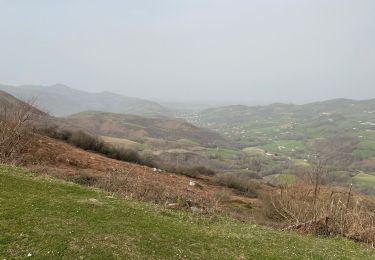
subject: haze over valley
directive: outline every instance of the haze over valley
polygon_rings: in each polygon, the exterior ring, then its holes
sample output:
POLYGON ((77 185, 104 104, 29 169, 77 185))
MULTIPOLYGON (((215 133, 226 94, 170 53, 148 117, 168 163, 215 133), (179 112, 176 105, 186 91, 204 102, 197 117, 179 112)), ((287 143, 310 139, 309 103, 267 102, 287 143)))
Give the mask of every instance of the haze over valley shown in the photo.
POLYGON ((375 224, 375 2, 369 0, 297 1, 293 0, 241 1, 216 0, 166 1, 95 1, 41 1, 0 0, 0 259, 217 259, 375 259, 375 224))

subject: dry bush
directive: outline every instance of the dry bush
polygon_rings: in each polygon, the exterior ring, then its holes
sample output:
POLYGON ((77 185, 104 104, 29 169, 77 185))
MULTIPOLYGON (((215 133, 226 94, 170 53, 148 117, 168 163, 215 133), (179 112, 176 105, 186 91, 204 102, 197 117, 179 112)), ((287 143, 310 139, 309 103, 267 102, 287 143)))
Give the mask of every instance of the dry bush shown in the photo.
POLYGON ((111 192, 115 192, 138 200, 152 202, 156 203, 160 203, 168 200, 168 195, 163 187, 151 181, 144 181, 141 176, 134 177, 130 172, 109 172, 106 176, 99 179, 97 183, 97 187, 106 191, 111 192))
POLYGON ((127 171, 123 171, 119 172, 109 172, 105 177, 99 178, 95 186, 109 192, 115 192, 138 200, 162 204, 177 203, 182 207, 196 206, 207 211, 211 210, 217 205, 216 201, 208 196, 197 196, 197 194, 180 191, 163 185, 157 181, 146 179, 143 176, 135 175, 127 171))
POLYGON ((196 166, 192 167, 174 164, 166 162, 159 162, 155 164, 156 167, 165 171, 174 173, 187 176, 192 178, 196 178, 200 176, 214 176, 216 173, 210 169, 203 166, 196 166))
POLYGON ((304 232, 312 232, 324 235, 341 235, 348 238, 373 244, 375 241, 375 198, 360 196, 357 194, 352 194, 350 189, 346 191, 327 187, 320 187, 316 196, 314 185, 294 185, 282 188, 269 196, 270 205, 266 209, 273 213, 275 219, 281 220, 284 226, 304 232), (271 204, 273 208, 270 209, 271 204))
POLYGON ((259 183, 255 181, 250 179, 250 178, 240 174, 219 174, 215 176, 215 181, 220 184, 238 191, 245 196, 254 198, 258 197, 258 191, 260 187, 259 183))
POLYGON ((222 189, 216 193, 215 194, 215 198, 216 198, 218 202, 222 203, 226 203, 230 201, 231 197, 231 192, 229 190, 225 189, 222 189))
POLYGON ((0 163, 6 163, 17 164, 22 162, 22 156, 26 150, 30 148, 32 144, 35 140, 35 136, 33 130, 31 126, 32 114, 33 107, 29 104, 25 103, 21 103, 16 106, 13 106, 11 110, 5 103, 0 108, 0 163))

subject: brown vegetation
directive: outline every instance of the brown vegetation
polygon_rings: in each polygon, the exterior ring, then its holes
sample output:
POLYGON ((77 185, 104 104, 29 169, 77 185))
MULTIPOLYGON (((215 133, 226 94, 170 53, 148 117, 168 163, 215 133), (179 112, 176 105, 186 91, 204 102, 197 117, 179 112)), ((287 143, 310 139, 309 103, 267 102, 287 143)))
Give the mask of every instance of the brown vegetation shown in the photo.
POLYGON ((326 174, 325 160, 318 160, 314 170, 308 173, 305 179, 305 184, 300 184, 281 186, 280 189, 272 191, 266 198, 269 202, 266 208, 268 216, 280 221, 283 226, 302 232, 312 232, 323 235, 340 235, 352 239, 373 244, 375 243, 375 198, 369 197, 353 193, 351 184, 348 190, 340 189, 321 185, 322 181, 326 174))
POLYGON ((220 190, 220 187, 210 186, 205 184, 201 184, 202 187, 194 187, 189 185, 190 178, 180 175, 174 174, 164 171, 154 171, 154 169, 146 166, 111 159, 96 153, 89 152, 73 147, 65 142, 59 141, 46 137, 38 136, 39 139, 34 146, 32 151, 29 151, 24 160, 23 165, 35 170, 52 176, 84 185, 93 186, 104 189, 110 192, 116 192, 140 200, 161 203, 178 203, 182 205, 194 205, 207 209, 213 209, 217 207, 217 202, 214 195, 220 190))
POLYGON ((142 158, 138 153, 138 152, 132 149, 127 149, 120 147, 116 147, 113 145, 106 143, 100 138, 86 133, 82 131, 72 131, 64 129, 62 130, 55 126, 41 129, 40 128, 39 132, 50 137, 60 140, 62 140, 74 146, 85 150, 99 153, 113 159, 145 165, 154 166, 153 160, 142 158))
POLYGON ((17 163, 22 160, 22 156, 26 150, 30 148, 32 144, 35 140, 35 136, 32 130, 30 122, 32 119, 33 114, 32 111, 33 109, 31 105, 25 103, 21 103, 11 105, 3 102, 0 108, 0 163, 9 163, 13 164, 17 163))
POLYGON ((244 175, 237 174, 219 174, 215 176, 215 181, 220 184, 226 186, 230 188, 232 188, 241 194, 245 196, 254 198, 258 197, 258 193, 261 187, 262 186, 258 183, 260 182, 255 181, 244 175))

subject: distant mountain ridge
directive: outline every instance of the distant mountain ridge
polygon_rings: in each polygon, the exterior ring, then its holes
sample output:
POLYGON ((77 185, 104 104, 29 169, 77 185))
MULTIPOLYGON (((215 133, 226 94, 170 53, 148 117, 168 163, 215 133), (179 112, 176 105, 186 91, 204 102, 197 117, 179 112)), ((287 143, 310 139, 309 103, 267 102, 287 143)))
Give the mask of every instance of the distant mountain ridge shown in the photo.
MULTIPOLYGON (((300 105, 276 103, 265 106, 250 106, 238 105, 213 108, 193 113, 183 118, 189 122, 200 127, 208 128, 217 132, 228 138, 245 146, 257 146, 276 143, 280 141, 291 140, 314 140, 317 138, 325 138, 337 136, 349 136, 359 139, 364 145, 374 140, 373 133, 375 133, 375 99, 361 100, 339 99, 334 99, 326 101, 317 102, 300 105)), ((371 145, 371 154, 375 155, 372 151, 371 145)))
POLYGON ((142 99, 124 96, 108 92, 92 93, 74 89, 61 84, 58 84, 50 86, 43 86, 31 85, 17 86, 1 85, 0 83, 0 90, 4 91, 12 95, 21 100, 26 101, 35 98, 37 99, 36 106, 54 116, 65 116, 89 110, 94 110, 107 112, 133 114, 137 115, 158 117, 163 116, 169 116, 173 114, 166 108, 155 102, 142 99))
POLYGON ((188 121, 195 123, 200 126, 203 125, 196 121, 197 119, 204 124, 231 123, 242 122, 251 119, 255 120, 258 118, 271 116, 275 117, 289 114, 291 118, 304 119, 315 118, 325 114, 338 114, 355 116, 356 115, 374 111, 375 116, 375 97, 374 99, 362 100, 340 99, 334 99, 325 101, 309 103, 301 105, 278 103, 262 106, 256 106, 236 105, 212 108, 201 111, 197 113, 191 118, 188 121))

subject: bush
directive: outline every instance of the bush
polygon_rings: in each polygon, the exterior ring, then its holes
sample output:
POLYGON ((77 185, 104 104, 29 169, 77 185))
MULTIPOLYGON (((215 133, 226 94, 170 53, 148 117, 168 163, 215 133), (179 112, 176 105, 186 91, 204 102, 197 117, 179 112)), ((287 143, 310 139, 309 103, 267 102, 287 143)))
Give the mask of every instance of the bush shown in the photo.
POLYGON ((197 173, 197 175, 212 176, 216 175, 215 174, 215 172, 210 169, 207 168, 203 166, 198 166, 191 168, 191 171, 197 173))
POLYGON ((297 230, 301 232, 311 232, 324 235, 340 235, 358 241, 366 242, 371 244, 375 243, 375 201, 373 197, 368 197, 352 193, 350 189, 346 190, 322 186, 319 187, 319 193, 314 195, 314 185, 301 185, 291 185, 283 189, 272 191, 268 198, 273 207, 273 217, 281 220, 286 227, 297 230))
POLYGON ((233 174, 229 174, 225 173, 227 174, 222 174, 216 175, 215 180, 218 183, 227 187, 232 188, 240 192, 244 195, 253 198, 258 197, 258 189, 260 188, 260 184, 243 175, 233 174))
POLYGON ((213 176, 217 173, 203 166, 190 167, 172 164, 163 162, 158 164, 157 167, 166 171, 171 172, 178 174, 184 175, 190 177, 195 178, 199 176, 213 176))
POLYGON ((131 149, 119 148, 106 143, 99 138, 88 134, 82 131, 78 131, 60 130, 55 126, 40 130, 41 133, 46 135, 52 138, 62 140, 74 146, 82 149, 99 153, 113 159, 129 162, 145 165, 152 167, 155 165, 149 157, 147 160, 143 160, 137 151, 131 149))
POLYGON ((23 156, 26 151, 31 148, 35 138, 34 132, 31 123, 32 111, 32 107, 26 103, 22 103, 12 109, 8 108, 6 104, 0 108, 0 163, 7 163, 22 164, 23 156))
POLYGON ((214 176, 215 172, 203 166, 190 167, 175 165, 167 163, 161 163, 157 164, 150 156, 142 157, 137 151, 114 146, 106 143, 99 138, 88 134, 82 131, 59 130, 56 126, 45 128, 40 130, 41 133, 50 137, 64 141, 72 145, 82 149, 99 153, 113 159, 145 165, 151 167, 156 167, 171 172, 188 176, 194 178, 200 176, 214 176))
POLYGON ((75 183, 86 186, 93 186, 97 183, 98 179, 96 177, 92 176, 85 175, 82 175, 75 177, 73 180, 75 183))

